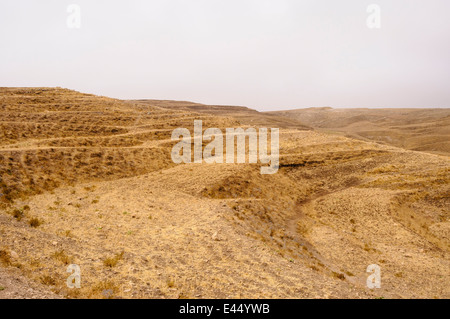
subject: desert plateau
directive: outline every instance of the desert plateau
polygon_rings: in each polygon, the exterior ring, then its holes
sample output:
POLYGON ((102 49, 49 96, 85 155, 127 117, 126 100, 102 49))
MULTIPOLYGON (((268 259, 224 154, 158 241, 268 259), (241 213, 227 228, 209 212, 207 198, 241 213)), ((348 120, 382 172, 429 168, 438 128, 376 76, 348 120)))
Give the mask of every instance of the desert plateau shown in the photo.
POLYGON ((262 113, 245 107, 207 105, 191 102, 160 100, 121 100, 59 88, 4 88, 0 89, 0 298, 154 298, 158 299, 249 298, 437 298, 450 298, 450 109, 345 109, 315 108, 262 113), (280 128, 279 168, 276 174, 261 175, 260 164, 201 163, 176 164, 171 160, 172 131, 179 127, 193 129, 194 120, 202 120, 204 128, 280 128), (381 270, 381 288, 367 288, 367 267, 376 264, 381 270), (78 265, 80 272, 80 288, 69 288, 70 265, 78 265))

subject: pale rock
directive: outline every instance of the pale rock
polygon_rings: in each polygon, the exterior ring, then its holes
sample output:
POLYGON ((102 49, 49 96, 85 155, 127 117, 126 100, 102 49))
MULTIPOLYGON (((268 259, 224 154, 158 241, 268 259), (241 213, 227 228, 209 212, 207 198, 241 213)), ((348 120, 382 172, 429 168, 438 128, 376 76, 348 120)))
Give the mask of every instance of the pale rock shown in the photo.
POLYGON ((11 251, 10 254, 10 256, 14 259, 18 259, 19 257, 19 256, 15 251, 11 251))

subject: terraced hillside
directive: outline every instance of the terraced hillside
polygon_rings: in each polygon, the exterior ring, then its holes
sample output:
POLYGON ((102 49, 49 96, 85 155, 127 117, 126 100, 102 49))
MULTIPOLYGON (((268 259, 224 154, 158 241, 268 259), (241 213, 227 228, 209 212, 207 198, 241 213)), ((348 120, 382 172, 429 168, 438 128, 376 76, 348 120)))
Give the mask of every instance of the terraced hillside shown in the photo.
POLYGON ((63 89, 19 89, 2 88, 0 92, 1 129, 0 134, 0 164, 2 203, 8 203, 22 196, 38 194, 63 185, 92 181, 107 180, 139 175, 171 166, 170 149, 168 143, 173 129, 179 127, 193 128, 193 119, 202 119, 206 124, 215 126, 232 125, 232 121, 216 117, 197 115, 175 110, 169 110, 155 106, 142 105, 79 93, 63 89))
POLYGON ((450 252, 450 161, 448 157, 412 151, 310 130, 301 124, 296 128, 293 122, 280 123, 280 169, 276 175, 260 175, 260 164, 174 164, 170 158, 172 129, 180 127, 192 128, 194 119, 203 119, 203 129, 210 127, 271 126, 282 119, 255 114, 256 122, 231 107, 214 115, 196 104, 196 111, 171 101, 123 101, 83 94, 63 89, 23 89, 1 88, 0 93, 1 132, 0 149, 1 198, 0 225, 0 296, 10 298, 30 295, 20 287, 29 283, 37 293, 30 296, 80 298, 425 298, 450 298, 449 280, 450 252), (381 288, 372 290, 366 287, 367 267, 372 264, 380 265, 382 273, 381 288), (80 265, 82 282, 80 289, 69 289, 66 284, 68 264, 80 265), (23 277, 23 284, 15 289, 11 284, 18 275, 23 277))

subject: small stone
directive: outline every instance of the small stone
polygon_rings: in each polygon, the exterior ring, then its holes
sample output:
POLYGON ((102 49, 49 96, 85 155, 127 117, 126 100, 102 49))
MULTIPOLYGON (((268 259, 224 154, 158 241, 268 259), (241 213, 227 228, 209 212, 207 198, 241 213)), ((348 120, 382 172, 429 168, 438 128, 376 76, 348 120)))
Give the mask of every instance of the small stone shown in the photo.
POLYGON ((17 253, 14 251, 12 251, 11 250, 10 255, 13 259, 18 259, 19 257, 17 253))

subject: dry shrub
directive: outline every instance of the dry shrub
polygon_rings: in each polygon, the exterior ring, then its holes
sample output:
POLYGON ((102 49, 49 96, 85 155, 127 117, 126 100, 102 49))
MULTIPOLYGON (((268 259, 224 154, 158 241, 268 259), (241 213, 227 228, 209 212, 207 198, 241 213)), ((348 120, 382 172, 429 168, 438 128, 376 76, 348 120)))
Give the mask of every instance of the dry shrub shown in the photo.
POLYGON ((34 218, 36 217, 29 219, 29 225, 34 228, 36 228, 40 226, 43 222, 38 218, 34 218))
POLYGON ((341 280, 345 280, 345 275, 341 274, 342 273, 333 272, 333 277, 334 277, 341 280))
POLYGON ((1 264, 5 266, 10 266, 11 264, 11 257, 9 252, 5 250, 0 250, 0 264, 1 264))
POLYGON ((11 213, 13 217, 19 221, 22 220, 22 219, 25 215, 23 210, 19 209, 15 208, 17 209, 14 209, 11 213))
POLYGON ((66 265, 70 264, 72 262, 72 258, 65 253, 64 250, 59 250, 61 251, 55 252, 52 256, 53 258, 61 262, 66 265))
POLYGON ((168 287, 171 288, 173 288, 175 286, 175 282, 173 278, 169 277, 166 282, 168 287))
POLYGON ((55 286, 56 284, 56 280, 52 277, 49 275, 44 275, 40 277, 40 280, 42 284, 50 286, 55 286))
POLYGON ((123 259, 124 252, 122 250, 122 252, 117 254, 113 257, 109 257, 104 260, 103 263, 106 267, 111 267, 109 268, 115 267, 118 263, 119 261, 123 259))

